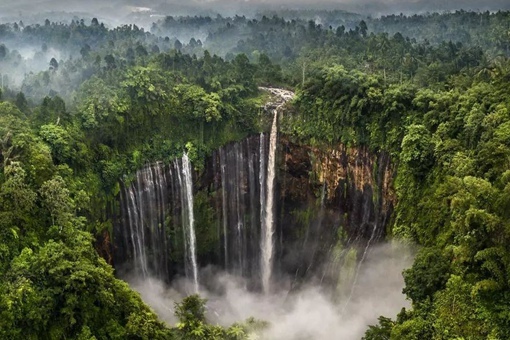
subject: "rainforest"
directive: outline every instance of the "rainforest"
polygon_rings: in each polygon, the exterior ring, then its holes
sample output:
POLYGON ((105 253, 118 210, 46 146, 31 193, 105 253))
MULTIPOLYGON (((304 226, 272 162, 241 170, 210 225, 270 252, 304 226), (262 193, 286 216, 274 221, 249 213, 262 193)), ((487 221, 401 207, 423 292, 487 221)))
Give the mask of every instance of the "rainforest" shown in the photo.
POLYGON ((82 8, 77 2, 8 1, 0 7, 0 339, 203 339, 315 340, 350 339, 510 339, 510 10, 501 5, 418 10, 419 0, 402 13, 396 7, 342 6, 342 2, 261 4, 255 1, 237 5, 221 1, 181 3, 121 0, 82 8))

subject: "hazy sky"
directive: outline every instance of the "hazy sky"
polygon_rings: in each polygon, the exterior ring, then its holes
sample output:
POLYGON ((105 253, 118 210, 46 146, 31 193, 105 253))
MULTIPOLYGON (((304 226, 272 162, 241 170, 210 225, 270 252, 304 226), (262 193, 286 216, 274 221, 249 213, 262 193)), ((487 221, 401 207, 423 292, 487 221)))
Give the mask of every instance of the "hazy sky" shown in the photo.
POLYGON ((88 13, 92 15, 103 16, 120 20, 133 11, 136 7, 146 7, 152 9, 153 13, 165 15, 193 14, 196 9, 199 15, 201 10, 206 10, 227 15, 235 13, 248 14, 264 8, 298 8, 302 7, 315 8, 334 8, 375 15, 402 12, 406 13, 463 9, 470 10, 487 10, 510 9, 510 0, 312 0, 190 0, 184 1, 176 0, 45 0, 0 0, 0 17, 18 17, 33 14, 41 14, 52 11, 62 11, 88 13))

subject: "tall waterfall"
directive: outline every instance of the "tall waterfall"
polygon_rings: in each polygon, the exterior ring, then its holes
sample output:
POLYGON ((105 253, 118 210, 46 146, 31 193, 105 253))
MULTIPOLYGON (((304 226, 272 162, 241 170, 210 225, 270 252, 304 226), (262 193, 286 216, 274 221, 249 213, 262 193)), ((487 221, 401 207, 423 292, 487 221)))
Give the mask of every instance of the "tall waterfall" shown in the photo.
POLYGON ((181 170, 178 174, 179 181, 184 194, 181 195, 182 205, 182 210, 184 226, 183 230, 184 234, 186 254, 186 266, 192 274, 190 275, 193 281, 195 293, 198 293, 199 288, 198 279, 198 272, 196 254, 196 243, 195 224, 193 207, 193 189, 192 180, 191 165, 187 154, 185 153, 182 159, 182 166, 181 170))
POLYGON ((266 145, 264 135, 247 138, 242 142, 228 144, 213 153, 212 158, 218 173, 214 174, 216 191, 220 196, 221 202, 216 204, 218 208, 218 232, 220 244, 219 250, 224 263, 225 270, 238 276, 253 278, 260 276, 259 267, 260 259, 260 244, 259 240, 262 206, 260 199, 263 192, 260 181, 265 185, 265 170, 266 145))
MULTIPOLYGON (((133 259, 133 265, 135 272, 143 277, 148 277, 153 268, 164 268, 167 262, 166 251, 160 253, 156 250, 166 248, 166 241, 164 237, 160 237, 165 233, 162 227, 165 217, 164 213, 166 180, 163 174, 163 167, 161 163, 157 163, 150 167, 146 167, 137 172, 135 181, 128 187, 123 187, 121 199, 127 216, 125 225, 128 231, 124 233, 124 244, 131 244, 131 255, 133 259), (150 248, 145 247, 150 243, 150 248)), ((161 273, 163 276, 167 273, 161 273)))
POLYGON ((269 291, 273 264, 274 242, 273 238, 274 230, 274 195, 275 167, 276 162, 275 158, 277 142, 277 129, 278 111, 274 109, 274 116, 270 134, 269 154, 267 168, 267 196, 265 202, 264 217, 262 225, 261 251, 262 285, 263 291, 267 293, 269 291))
POLYGON ((198 292, 198 271, 196 249, 195 221, 193 207, 193 191, 191 166, 186 153, 182 159, 176 160, 168 166, 164 166, 161 162, 146 166, 137 172, 134 180, 128 185, 121 185, 120 203, 121 208, 120 225, 116 226, 116 247, 120 248, 116 253, 129 268, 130 273, 146 278, 150 276, 169 281, 171 275, 179 272, 173 265, 180 260, 174 258, 172 264, 172 257, 182 254, 184 266, 184 273, 194 284, 194 290, 198 292), (177 232, 181 230, 183 242, 178 242, 177 232))

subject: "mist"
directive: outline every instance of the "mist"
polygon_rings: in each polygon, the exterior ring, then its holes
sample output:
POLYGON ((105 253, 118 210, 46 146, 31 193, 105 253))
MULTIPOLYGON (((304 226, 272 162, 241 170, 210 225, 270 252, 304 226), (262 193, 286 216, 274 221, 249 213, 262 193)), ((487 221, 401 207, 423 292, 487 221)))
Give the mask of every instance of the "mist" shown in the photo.
MULTIPOLYGON (((260 335, 264 339, 272 340, 281 339, 297 340, 312 339, 330 340, 337 339, 361 339, 369 325, 377 323, 377 318, 381 315, 394 318, 401 309, 410 305, 402 293, 404 285, 402 271, 411 266, 413 258, 411 248, 397 243, 388 243, 372 247, 363 263, 359 267, 359 271, 354 281, 345 286, 333 289, 324 286, 317 280, 304 284, 298 289, 294 288, 293 278, 287 277, 275 284, 271 293, 266 295, 261 293, 247 291, 248 282, 243 279, 220 271, 212 267, 203 268, 200 273, 201 288, 199 294, 207 299, 207 317, 209 322, 226 326, 242 321, 250 317, 269 322, 271 326, 260 335)), ((143 280, 135 277, 124 277, 130 284, 154 310, 163 321, 172 326, 178 321, 173 313, 174 304, 193 291, 193 284, 185 279, 175 280, 170 287, 153 278, 143 280)))
POLYGON ((194 0, 186 2, 175 0, 123 0, 105 1, 93 0, 85 2, 78 0, 70 0, 63 2, 59 0, 3 0, 0 6, 0 19, 11 21, 23 19, 30 23, 43 21, 45 16, 54 21, 66 22, 70 19, 63 14, 70 13, 88 19, 95 17, 112 27, 127 23, 133 23, 146 28, 154 21, 167 15, 178 16, 193 15, 215 15, 232 16, 236 14, 242 15, 253 16, 260 11, 284 9, 310 9, 314 10, 323 9, 332 10, 339 9, 373 16, 397 13, 406 14, 460 10, 491 11, 510 9, 510 2, 506 0, 489 0, 481 2, 476 0, 455 0, 451 1, 431 0, 318 0, 314 1, 304 0, 194 0))

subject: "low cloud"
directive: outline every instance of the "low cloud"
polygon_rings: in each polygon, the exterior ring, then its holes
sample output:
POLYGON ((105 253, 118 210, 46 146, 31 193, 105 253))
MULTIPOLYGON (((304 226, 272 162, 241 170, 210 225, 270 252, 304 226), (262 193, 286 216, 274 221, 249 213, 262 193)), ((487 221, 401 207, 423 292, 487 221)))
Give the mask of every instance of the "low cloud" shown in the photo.
POLYGON ((97 0, 92 0, 85 2, 78 0, 70 0, 63 2, 59 0, 3 0, 0 4, 0 17, 13 18, 36 14, 42 14, 52 12, 72 12, 100 16, 106 18, 111 22, 127 22, 130 13, 139 12, 142 7, 144 12, 161 15, 175 15, 215 13, 226 15, 254 13, 259 10, 285 8, 297 9, 301 8, 316 9, 341 9, 349 11, 375 15, 393 13, 418 13, 461 9, 470 10, 498 10, 510 9, 510 2, 506 0, 488 0, 484 1, 472 0, 453 0, 449 1, 437 0, 317 0, 313 1, 305 0, 194 0, 183 3, 177 0, 115 0, 107 3, 97 0))
MULTIPOLYGON (((207 309, 210 322, 227 326, 235 322, 244 320, 250 317, 270 322, 270 327, 263 335, 264 339, 272 340, 281 339, 295 340, 314 339, 328 340, 339 339, 361 339, 369 324, 377 323, 378 316, 383 315, 394 318, 401 309, 409 305, 402 293, 404 284, 401 272, 412 264, 412 255, 408 247, 392 244, 386 244, 373 247, 360 267, 355 287, 343 287, 344 294, 339 294, 337 289, 332 290, 317 284, 309 284, 296 291, 289 291, 290 279, 279 284, 273 290, 272 294, 265 295, 247 290, 248 282, 235 276, 220 272, 211 267, 201 270, 201 281, 207 283, 201 287, 201 295, 208 299, 207 309)), ((171 287, 167 287, 162 283, 152 279, 141 280, 131 277, 128 282, 156 312, 162 320, 173 326, 177 321, 173 313, 173 305, 192 291, 192 283, 183 279, 175 281, 171 287)))

